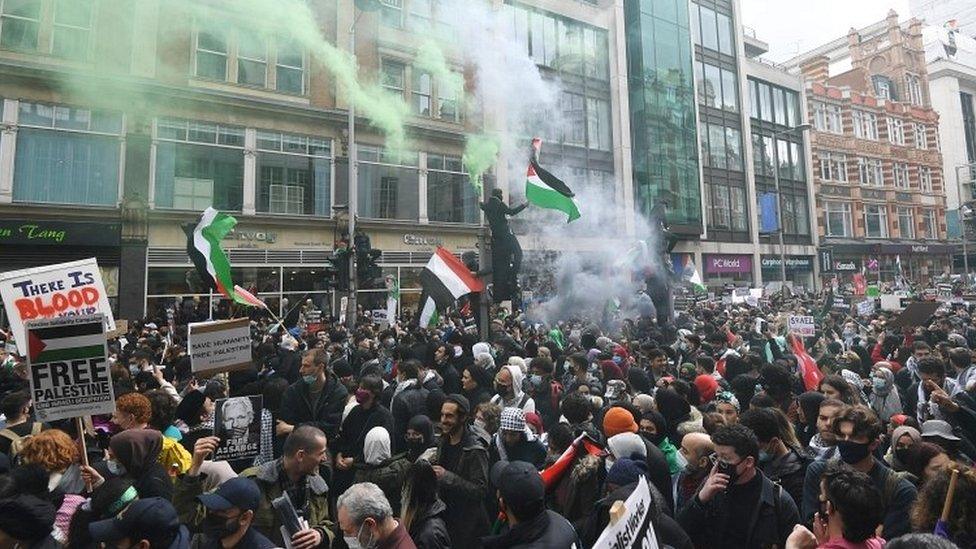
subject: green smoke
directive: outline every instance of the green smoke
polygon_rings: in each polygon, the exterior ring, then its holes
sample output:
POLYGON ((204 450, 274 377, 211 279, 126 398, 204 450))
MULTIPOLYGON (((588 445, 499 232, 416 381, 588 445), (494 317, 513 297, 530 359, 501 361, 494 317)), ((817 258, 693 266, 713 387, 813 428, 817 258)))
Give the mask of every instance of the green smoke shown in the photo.
POLYGON ((469 175, 470 182, 474 187, 478 196, 483 194, 483 174, 495 164, 499 151, 499 144, 497 138, 484 134, 468 134, 466 138, 465 150, 463 156, 463 161, 469 175))
POLYGON ((440 86, 452 92, 458 99, 460 104, 464 104, 464 76, 459 72, 453 71, 448 65, 442 49, 432 40, 427 40, 420 48, 414 61, 414 66, 430 74, 438 82, 440 86))

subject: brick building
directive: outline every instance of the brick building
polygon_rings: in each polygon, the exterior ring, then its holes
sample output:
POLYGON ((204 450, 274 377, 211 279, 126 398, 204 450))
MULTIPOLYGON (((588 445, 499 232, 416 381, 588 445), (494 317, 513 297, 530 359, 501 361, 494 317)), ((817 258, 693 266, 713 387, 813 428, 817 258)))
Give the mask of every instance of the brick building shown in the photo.
POLYGON ((811 141, 820 245, 833 253, 835 271, 844 278, 866 267, 869 279, 893 280, 899 258, 905 275, 918 280, 942 274, 951 264, 952 247, 947 243, 945 217, 946 201, 938 134, 939 116, 931 107, 920 21, 914 19, 899 26, 897 13, 890 12, 885 20, 860 30, 851 29, 847 36, 791 60, 787 65, 803 74, 806 80, 808 110, 812 127, 811 141))

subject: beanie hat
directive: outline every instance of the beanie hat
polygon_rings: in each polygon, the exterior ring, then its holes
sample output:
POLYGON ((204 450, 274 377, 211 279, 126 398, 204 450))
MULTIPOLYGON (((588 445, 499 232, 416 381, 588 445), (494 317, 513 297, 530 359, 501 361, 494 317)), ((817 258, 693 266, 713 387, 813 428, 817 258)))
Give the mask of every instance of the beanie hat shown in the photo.
POLYGON ((604 416, 603 425, 604 434, 608 438, 618 434, 626 432, 635 433, 638 431, 638 426, 634 419, 633 415, 627 409, 620 407, 611 407, 604 416))
POLYGON ((640 477, 646 475, 647 467, 646 461, 640 461, 627 458, 622 458, 615 461, 606 478, 607 484, 611 484, 617 486, 626 486, 638 481, 640 477))
POLYGON ((706 374, 702 374, 695 378, 694 382, 703 403, 708 403, 714 399, 718 388, 718 383, 716 379, 710 375, 706 374))

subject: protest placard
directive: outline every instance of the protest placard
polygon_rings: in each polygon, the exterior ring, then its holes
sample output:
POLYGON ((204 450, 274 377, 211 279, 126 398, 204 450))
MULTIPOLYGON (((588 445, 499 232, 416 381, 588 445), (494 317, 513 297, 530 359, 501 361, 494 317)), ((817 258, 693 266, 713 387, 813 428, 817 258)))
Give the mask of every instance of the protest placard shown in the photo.
POLYGON ((614 510, 611 508, 611 522, 593 545, 593 549, 659 549, 653 525, 650 511, 653 505, 648 485, 645 477, 641 476, 637 487, 623 504, 624 511, 614 518, 614 510))
POLYGON ((388 325, 388 309, 375 309, 371 311, 371 318, 373 323, 384 327, 388 325))
POLYGON ((804 316, 792 315, 788 317, 788 331, 805 337, 814 336, 816 329, 814 316, 804 316))
POLYGON ((849 311, 851 307, 851 302, 849 298, 844 296, 838 295, 833 295, 831 302, 831 308, 835 310, 849 311))
POLYGON ((191 360, 191 370, 195 373, 204 373, 211 374, 252 367, 250 324, 248 319, 236 319, 234 320, 190 323, 188 329, 188 350, 191 360))
POLYGON ((223 460, 237 460, 252 459, 260 455, 261 425, 261 418, 263 406, 263 397, 258 395, 219 399, 215 402, 214 415, 214 424, 215 436, 220 439, 220 443, 212 458, 216 461, 223 460))
POLYGON ((28 353, 25 324, 29 320, 88 315, 99 313, 104 315, 107 331, 116 329, 115 323, 96 259, 92 258, 84 260, 0 273, 0 297, 3 301, 11 329, 17 343, 19 354, 24 355, 28 353))
POLYGON ((857 304, 857 311, 858 315, 863 316, 868 316, 874 313, 875 309, 875 301, 872 299, 868 299, 863 301, 862 301, 857 304))
POLYGON ((27 321, 25 339, 28 343, 29 382, 37 421, 48 422, 90 415, 111 414, 115 407, 114 389, 107 359, 105 328, 103 314, 33 320, 27 321))
POLYGON ((888 324, 889 327, 894 329, 906 327, 922 326, 926 324, 936 311, 942 304, 938 302, 913 302, 907 305, 902 313, 888 324))

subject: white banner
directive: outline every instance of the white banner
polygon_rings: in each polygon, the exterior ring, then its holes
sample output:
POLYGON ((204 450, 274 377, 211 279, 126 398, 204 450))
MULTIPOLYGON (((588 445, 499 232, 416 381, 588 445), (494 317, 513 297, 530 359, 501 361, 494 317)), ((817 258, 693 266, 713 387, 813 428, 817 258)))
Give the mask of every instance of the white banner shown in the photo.
POLYGON ((814 316, 791 316, 788 317, 788 331, 805 337, 814 336, 816 331, 815 324, 814 316))
POLYGON ((99 313, 104 315, 106 331, 116 330, 115 323, 96 259, 83 260, 15 271, 11 271, 0 274, 0 297, 3 301, 20 356, 27 356, 28 348, 24 323, 31 320, 88 315, 99 313))
POLYGON ((188 329, 188 351, 190 355, 192 372, 205 372, 209 374, 252 367, 252 355, 250 331, 250 323, 248 319, 190 323, 188 329))
POLYGON ((650 510, 652 503, 646 478, 642 476, 637 487, 624 504, 624 513, 614 520, 613 511, 611 507, 611 522, 600 536, 594 545, 592 549, 659 549, 652 521, 650 510))

